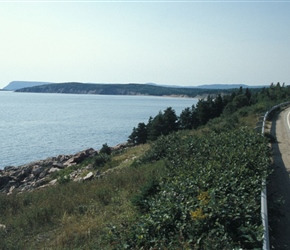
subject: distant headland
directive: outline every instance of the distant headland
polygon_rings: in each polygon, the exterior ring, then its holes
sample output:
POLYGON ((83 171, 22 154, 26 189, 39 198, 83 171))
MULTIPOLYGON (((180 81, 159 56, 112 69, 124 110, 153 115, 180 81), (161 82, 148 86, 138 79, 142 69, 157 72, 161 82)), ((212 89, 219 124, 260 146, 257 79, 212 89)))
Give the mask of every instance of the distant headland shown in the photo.
POLYGON ((139 83, 130 83, 126 84, 116 83, 83 83, 77 82, 57 83, 47 82, 25 81, 11 81, 3 90, 19 92, 46 93, 55 93, 78 94, 88 94, 111 95, 142 95, 165 96, 195 97, 221 92, 226 93, 234 89, 242 87, 245 88, 260 88, 265 86, 250 86, 243 84, 213 84, 189 87, 191 86, 164 85, 152 83, 141 84, 139 83))

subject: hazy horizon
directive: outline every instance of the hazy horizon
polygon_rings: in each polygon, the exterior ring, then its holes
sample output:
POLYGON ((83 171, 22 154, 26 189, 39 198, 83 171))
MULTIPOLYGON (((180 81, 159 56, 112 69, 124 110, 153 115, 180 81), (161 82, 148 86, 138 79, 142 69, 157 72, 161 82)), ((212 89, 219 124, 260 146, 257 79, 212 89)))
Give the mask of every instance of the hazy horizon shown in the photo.
POLYGON ((290 32, 289 28, 290 18, 290 1, 160 1, 44 1, 0 1, 0 29, 1 35, 0 90, 12 81, 26 81, 102 83, 154 83, 166 85, 193 86, 208 84, 229 84, 268 85, 272 82, 290 84, 289 66, 290 62, 290 32))

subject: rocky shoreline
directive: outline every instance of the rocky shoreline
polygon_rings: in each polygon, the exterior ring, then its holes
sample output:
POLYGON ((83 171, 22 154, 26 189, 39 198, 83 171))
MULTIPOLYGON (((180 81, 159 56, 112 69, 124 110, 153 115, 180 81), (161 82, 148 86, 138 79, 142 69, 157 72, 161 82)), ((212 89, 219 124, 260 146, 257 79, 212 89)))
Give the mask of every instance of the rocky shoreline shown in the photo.
MULTIPOLYGON (((55 185, 60 181, 57 179, 53 179, 52 174, 68 167, 78 164, 82 162, 86 159, 91 158, 97 155, 100 152, 91 148, 90 148, 72 155, 59 155, 55 157, 50 157, 43 160, 40 160, 19 166, 8 166, 1 170, 0 168, 0 192, 4 193, 9 195, 15 192, 20 193, 27 191, 29 191, 55 185)), ((90 180, 96 177, 100 177, 103 175, 98 171, 94 171, 93 166, 90 164, 81 169, 78 169, 69 174, 69 179, 73 181, 85 181, 90 180), (84 177, 84 172, 88 173, 84 177)), ((111 148, 113 150, 119 150, 128 147, 128 143, 123 143, 111 148)))

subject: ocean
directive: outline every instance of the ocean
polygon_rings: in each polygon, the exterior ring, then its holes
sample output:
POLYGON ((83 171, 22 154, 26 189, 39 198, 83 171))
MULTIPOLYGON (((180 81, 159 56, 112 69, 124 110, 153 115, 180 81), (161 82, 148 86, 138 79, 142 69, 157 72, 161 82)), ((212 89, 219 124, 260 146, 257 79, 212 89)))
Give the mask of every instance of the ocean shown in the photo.
POLYGON ((0 91, 0 170, 7 166, 17 166, 45 158, 62 154, 74 154, 82 150, 89 148, 100 149, 105 142, 110 146, 114 146, 120 143, 126 142, 132 131, 133 127, 137 127, 139 122, 143 122, 147 123, 150 116, 154 117, 161 111, 165 110, 168 107, 172 107, 178 116, 183 109, 196 105, 198 99, 192 98, 137 96, 97 95, 59 94, 29 93, 21 93, 0 91))

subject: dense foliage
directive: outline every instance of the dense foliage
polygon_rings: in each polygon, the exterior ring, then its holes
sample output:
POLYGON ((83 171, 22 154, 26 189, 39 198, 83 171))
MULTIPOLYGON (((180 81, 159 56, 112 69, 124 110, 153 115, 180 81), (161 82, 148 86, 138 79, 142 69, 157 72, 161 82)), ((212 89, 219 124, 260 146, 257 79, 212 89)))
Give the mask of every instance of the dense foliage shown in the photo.
POLYGON ((128 140, 135 144, 145 143, 148 141, 154 141, 161 135, 166 135, 177 130, 190 129, 195 129, 206 124, 211 120, 220 117, 226 119, 239 110, 239 115, 244 116, 248 114, 248 110, 246 108, 254 107, 256 112, 261 112, 266 110, 278 102, 285 100, 290 97, 290 88, 278 83, 276 85, 271 84, 270 88, 264 88, 258 91, 257 89, 253 90, 240 88, 228 95, 224 95, 218 94, 213 97, 209 95, 205 98, 199 99, 198 103, 184 109, 178 118, 173 109, 169 107, 163 112, 160 111, 154 118, 150 117, 147 124, 143 123, 139 123, 137 127, 134 127, 132 132, 128 140))
POLYGON ((191 249, 234 249, 238 248, 247 249, 261 248, 262 228, 260 214, 260 202, 261 180, 266 176, 269 163, 269 149, 265 138, 249 129, 245 128, 221 133, 210 132, 199 136, 191 136, 182 140, 175 134, 166 137, 162 136, 158 139, 150 151, 140 161, 147 162, 166 160, 166 165, 169 171, 169 175, 161 180, 158 186, 158 192, 154 191, 152 197, 144 196, 145 201, 141 204, 144 211, 144 203, 147 205, 145 211, 132 227, 128 229, 118 229, 113 236, 114 241, 119 240, 119 249, 148 249, 152 248, 157 249, 166 245, 170 249, 181 249, 187 247, 191 249))

